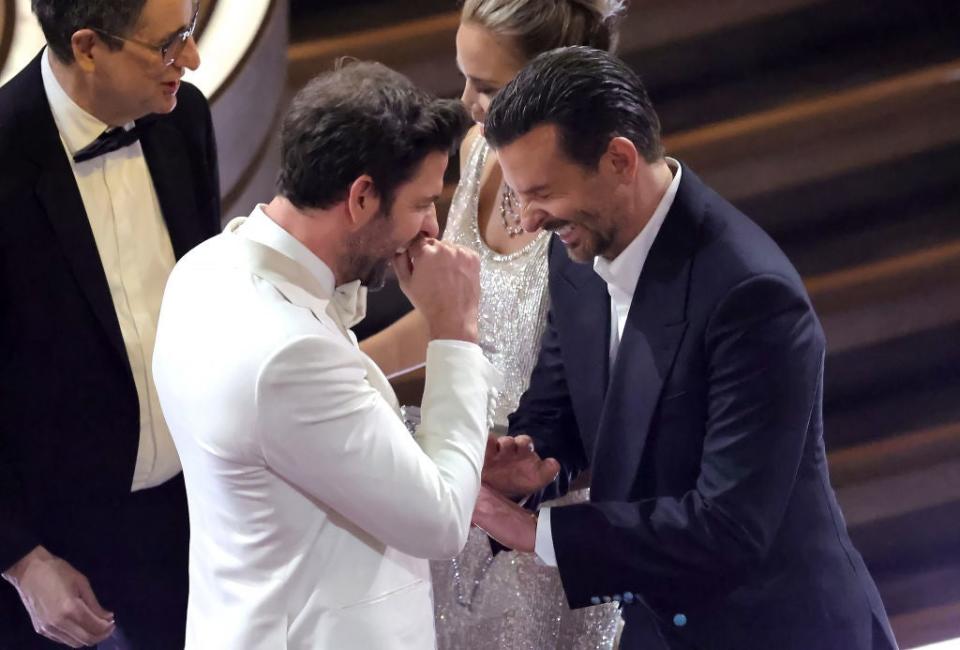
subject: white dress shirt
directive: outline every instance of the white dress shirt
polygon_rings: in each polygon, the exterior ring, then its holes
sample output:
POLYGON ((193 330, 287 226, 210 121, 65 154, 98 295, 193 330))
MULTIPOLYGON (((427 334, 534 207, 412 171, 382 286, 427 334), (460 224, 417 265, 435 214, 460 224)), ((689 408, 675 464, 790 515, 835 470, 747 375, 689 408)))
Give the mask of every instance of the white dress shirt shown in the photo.
POLYGON ((175 263, 175 256, 140 142, 82 163, 73 163, 73 154, 91 143, 110 127, 76 105, 57 80, 48 59, 52 55, 48 49, 40 61, 44 89, 67 156, 71 165, 105 273, 138 395, 140 431, 138 451, 132 486, 136 490, 157 486, 179 473, 180 464, 173 442, 162 414, 151 372, 152 357, 158 317, 165 283, 175 263))
POLYGON ((384 375, 344 330, 352 319, 349 290, 338 298, 331 269, 257 207, 247 220, 233 220, 222 234, 198 246, 180 261, 169 279, 161 314, 153 368, 163 407, 183 463, 191 522, 187 649, 240 648, 247 650, 353 648, 430 649, 435 643, 428 558, 452 558, 465 543, 478 490, 492 400, 502 380, 477 345, 458 341, 433 341, 428 345, 421 425, 412 437, 397 412, 397 400, 384 375))
MULTIPOLYGON (((673 173, 673 178, 647 224, 628 246, 612 261, 599 256, 594 259, 594 270, 606 283, 610 299, 611 321, 609 356, 609 368, 612 373, 623 332, 638 281, 646 260, 664 221, 674 201, 681 178, 682 168, 677 160, 667 157, 666 161, 673 173)), ((540 561, 549 566, 557 566, 550 519, 550 507, 540 509, 538 519, 535 552, 540 561)))

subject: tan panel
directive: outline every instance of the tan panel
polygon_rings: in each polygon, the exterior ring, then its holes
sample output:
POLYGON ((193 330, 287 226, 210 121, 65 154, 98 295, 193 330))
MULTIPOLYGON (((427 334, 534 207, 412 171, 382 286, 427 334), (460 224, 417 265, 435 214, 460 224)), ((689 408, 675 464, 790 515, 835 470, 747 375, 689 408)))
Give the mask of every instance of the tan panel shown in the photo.
POLYGON ((3 70, 12 42, 13 32, 15 21, 15 0, 0 0, 0 70, 3 70))

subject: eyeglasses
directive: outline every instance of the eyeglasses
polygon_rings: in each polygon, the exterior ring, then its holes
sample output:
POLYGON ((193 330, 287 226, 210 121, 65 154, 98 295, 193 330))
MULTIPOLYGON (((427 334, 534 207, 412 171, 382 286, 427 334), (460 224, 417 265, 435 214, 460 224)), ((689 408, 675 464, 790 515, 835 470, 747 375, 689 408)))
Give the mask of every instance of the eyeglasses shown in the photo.
POLYGON ((97 28, 90 28, 94 31, 104 36, 122 41, 136 44, 159 53, 164 66, 170 66, 182 53, 187 43, 194 33, 198 21, 199 7, 196 8, 189 26, 175 33, 159 45, 148 43, 137 39, 122 37, 97 28))

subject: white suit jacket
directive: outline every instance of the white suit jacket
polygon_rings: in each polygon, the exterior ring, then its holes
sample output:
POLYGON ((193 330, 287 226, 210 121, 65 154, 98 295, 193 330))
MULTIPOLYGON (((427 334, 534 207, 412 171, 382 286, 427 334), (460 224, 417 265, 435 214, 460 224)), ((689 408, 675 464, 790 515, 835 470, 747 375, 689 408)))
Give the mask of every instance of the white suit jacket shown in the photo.
POLYGON ((398 416, 396 399, 385 377, 361 351, 330 303, 334 290, 333 274, 320 260, 257 208, 247 221, 235 219, 222 234, 197 247, 178 263, 167 284, 152 365, 161 404, 182 461, 190 512, 190 594, 187 625, 188 650, 435 648, 431 586, 426 558, 451 558, 464 546, 477 493, 490 411, 500 378, 475 344, 438 340, 429 344, 421 425, 414 439, 398 416))

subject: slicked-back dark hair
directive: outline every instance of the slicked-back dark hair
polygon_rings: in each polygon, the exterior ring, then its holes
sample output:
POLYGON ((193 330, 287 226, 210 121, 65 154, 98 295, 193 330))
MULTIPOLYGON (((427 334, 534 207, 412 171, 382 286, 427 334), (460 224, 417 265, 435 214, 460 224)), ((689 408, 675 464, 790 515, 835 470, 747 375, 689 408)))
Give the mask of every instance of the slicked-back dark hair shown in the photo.
POLYGON ((663 156, 659 119, 638 75, 617 57, 604 51, 581 46, 556 49, 539 55, 526 65, 516 77, 495 95, 487 114, 484 131, 485 137, 494 148, 506 146, 541 125, 554 125, 557 129, 561 148, 571 160, 594 170, 612 138, 620 136, 629 139, 647 162, 654 162, 663 156))
POLYGON ((281 168, 277 183, 279 193, 299 208, 328 208, 346 199, 352 182, 365 173, 371 177, 385 210, 389 210, 398 186, 410 180, 425 157, 435 151, 453 152, 471 123, 468 114, 459 101, 438 99, 419 89, 406 77, 378 63, 347 61, 338 65, 336 70, 318 75, 297 94, 283 121, 281 136, 281 168))
MULTIPOLYGON (((63 62, 71 64, 74 60, 71 42, 71 38, 76 31, 87 28, 96 29, 123 37, 135 27, 147 0, 32 0, 32 7, 51 50, 63 62)), ((102 40, 112 49, 122 49, 123 41, 103 36, 102 40)))

